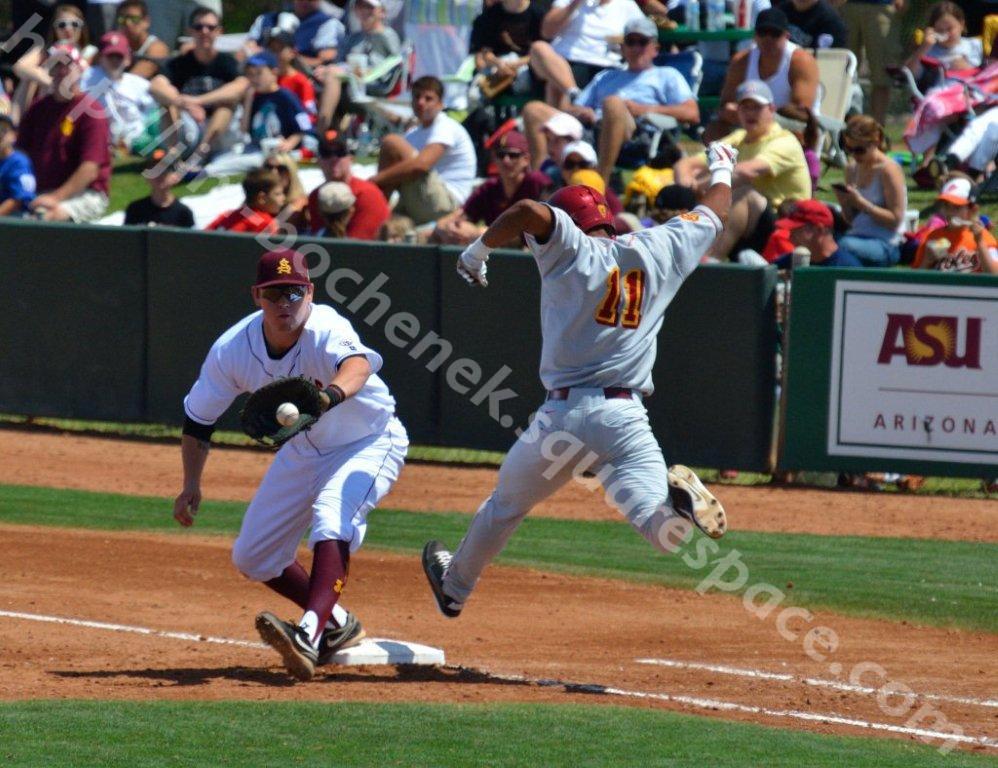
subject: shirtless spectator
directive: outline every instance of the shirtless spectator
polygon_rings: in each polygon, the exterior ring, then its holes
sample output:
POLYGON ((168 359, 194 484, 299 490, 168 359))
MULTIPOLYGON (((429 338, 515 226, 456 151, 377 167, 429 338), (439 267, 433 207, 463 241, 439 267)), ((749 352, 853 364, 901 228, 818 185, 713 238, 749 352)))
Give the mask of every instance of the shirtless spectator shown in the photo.
POLYGON ((753 47, 734 55, 720 97, 720 108, 717 120, 708 127, 703 139, 707 142, 719 139, 739 126, 736 90, 745 81, 760 80, 766 83, 773 95, 776 110, 791 102, 812 112, 817 112, 819 73, 816 60, 811 53, 790 41, 787 17, 781 10, 773 8, 761 12, 756 21, 753 47))
POLYGON ((238 122, 233 121, 235 110, 247 89, 249 81, 240 74, 238 61, 231 55, 217 50, 215 44, 222 31, 219 15, 210 10, 199 8, 190 15, 190 30, 194 43, 192 50, 171 59, 164 64, 162 72, 151 80, 151 91, 155 99, 168 109, 168 125, 164 127, 164 133, 180 132, 182 142, 187 146, 197 146, 197 157, 202 160, 213 152, 222 151, 238 139, 238 122))
POLYGON ((532 44, 530 54, 530 66, 536 77, 545 82, 545 103, 564 111, 582 88, 604 69, 617 66, 620 60, 611 47, 611 40, 623 38, 625 24, 635 19, 646 18, 634 0, 555 0, 551 9, 544 18, 540 34, 545 38, 532 44))
POLYGON ((58 45, 48 50, 55 63, 51 69, 52 93, 35 101, 21 120, 18 136, 18 147, 28 155, 34 168, 39 193, 30 204, 31 209, 45 220, 87 222, 100 218, 108 207, 108 182, 111 174, 110 135, 108 121, 100 104, 90 96, 81 92, 80 82, 85 64, 78 49, 68 45, 58 45))
POLYGON ((131 65, 128 72, 150 80, 159 73, 162 65, 170 55, 170 47, 150 31, 149 8, 144 0, 126 0, 117 7, 117 28, 127 39, 131 52, 131 65))
POLYGON ((417 225, 434 221, 453 211, 463 204, 470 194, 475 176, 477 161, 474 146, 466 130, 443 111, 443 84, 436 77, 424 76, 412 85, 412 106, 419 124, 402 136, 395 134, 386 135, 381 146, 377 174, 370 179, 387 194, 397 189, 401 197, 395 212, 409 215, 417 225))

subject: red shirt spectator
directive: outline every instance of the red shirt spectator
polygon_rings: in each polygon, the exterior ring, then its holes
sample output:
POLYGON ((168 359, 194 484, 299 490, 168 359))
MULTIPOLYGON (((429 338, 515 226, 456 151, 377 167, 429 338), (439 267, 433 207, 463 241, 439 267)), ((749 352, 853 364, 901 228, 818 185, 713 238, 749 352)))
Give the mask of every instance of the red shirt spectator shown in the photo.
MULTIPOLYGON (((347 183, 355 197, 354 212, 347 227, 346 234, 348 238, 364 240, 376 240, 382 224, 389 219, 391 212, 386 197, 378 186, 371 182, 352 175, 352 157, 345 143, 338 138, 326 139, 324 136, 319 145, 319 164, 326 181, 339 181, 347 183)), ((320 212, 318 202, 318 188, 309 195, 308 204, 310 227, 312 233, 318 232, 323 226, 324 219, 320 212)))
POLYGON ((244 208, 240 208, 221 214, 206 227, 206 231, 216 231, 247 232, 252 233, 265 232, 270 233, 277 232, 278 228, 274 216, 266 212, 244 208))
POLYGON ((278 77, 279 86, 288 90, 296 95, 309 114, 313 124, 317 116, 315 90, 309 78, 298 70, 290 70, 289 72, 278 77))

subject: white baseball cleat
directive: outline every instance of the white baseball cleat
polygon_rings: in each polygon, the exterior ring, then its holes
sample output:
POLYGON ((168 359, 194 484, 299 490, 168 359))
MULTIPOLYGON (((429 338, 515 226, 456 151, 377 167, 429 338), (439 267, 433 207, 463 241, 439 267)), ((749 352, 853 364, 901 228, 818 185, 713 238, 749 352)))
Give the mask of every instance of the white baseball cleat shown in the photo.
POLYGON ((673 508, 680 514, 691 521, 706 535, 715 539, 722 537, 728 528, 725 512, 719 501, 711 494, 692 470, 683 465, 673 465, 668 471, 668 483, 673 495, 673 508))

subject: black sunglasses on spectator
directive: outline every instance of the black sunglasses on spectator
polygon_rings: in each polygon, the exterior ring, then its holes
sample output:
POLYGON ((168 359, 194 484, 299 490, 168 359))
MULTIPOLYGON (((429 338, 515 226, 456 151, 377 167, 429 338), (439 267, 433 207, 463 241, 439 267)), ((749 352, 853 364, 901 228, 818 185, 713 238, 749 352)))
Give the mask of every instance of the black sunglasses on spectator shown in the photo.
POLYGON ((301 285, 286 285, 282 286, 272 286, 261 289, 261 296, 271 303, 277 303, 283 298, 287 298, 291 303, 295 303, 303 299, 307 291, 306 287, 301 285))
POLYGON ((563 162, 563 168, 566 170, 571 170, 586 169, 591 167, 590 163, 584 160, 568 160, 563 162))
POLYGON ((639 35, 629 35, 624 38, 623 43, 625 46, 638 47, 646 47, 651 41, 650 39, 639 35))
POLYGON ((320 144, 319 157, 325 159, 340 158, 345 157, 350 154, 348 150, 344 149, 329 149, 323 148, 320 144))
POLYGON ((210 32, 218 29, 220 25, 216 24, 198 23, 200 24, 194 24, 191 28, 195 31, 201 32, 206 31, 210 32))
POLYGON ((496 157, 499 159, 509 158, 516 159, 523 157, 524 153, 520 151, 506 150, 498 150, 496 153, 496 157))
POLYGON ((761 37, 765 37, 778 38, 783 36, 784 32, 781 30, 770 28, 758 30, 756 32, 756 36, 761 37))

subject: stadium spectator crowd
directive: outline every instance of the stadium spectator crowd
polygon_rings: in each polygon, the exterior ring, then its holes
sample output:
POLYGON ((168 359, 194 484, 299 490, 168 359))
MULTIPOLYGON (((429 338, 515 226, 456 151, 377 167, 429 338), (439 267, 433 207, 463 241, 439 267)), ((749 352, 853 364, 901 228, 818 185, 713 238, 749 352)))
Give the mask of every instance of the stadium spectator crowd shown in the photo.
MULTIPOLYGON (((143 169, 149 195, 121 202, 127 224, 193 227, 199 198, 179 199, 178 186, 201 175, 237 175, 243 186, 243 206, 201 217, 208 229, 255 233, 286 229, 317 236, 463 244, 471 241, 508 206, 521 198, 542 199, 566 183, 586 183, 604 192, 623 232, 686 210, 706 186, 706 164, 696 142, 722 138, 740 149, 729 225, 709 255, 720 260, 783 264, 795 246, 810 248, 813 264, 913 267, 998 273, 998 250, 976 198, 993 184, 998 139, 998 57, 977 3, 894 0, 757 0, 728 7, 747 9, 745 41, 732 44, 703 41, 687 46, 704 60, 702 84, 668 57, 680 49, 660 43, 659 32, 686 21, 685 0, 478 0, 469 18, 442 2, 437 12, 391 0, 294 0, 274 4, 241 30, 225 28, 221 2, 123 0, 119 2, 25 3, 13 20, 22 27, 29 9, 42 24, 13 30, 0 99, 0 215, 94 223, 107 217, 116 169, 143 169), (849 46, 860 57, 868 107, 853 113, 838 133, 845 170, 828 183, 820 159, 828 125, 822 123, 819 50, 849 46), (904 137, 932 144, 923 152, 897 153, 885 129, 891 85, 903 64, 926 89, 973 80, 981 99, 926 132, 919 109, 892 119, 912 119, 904 137), (458 29, 463 33, 469 71, 446 70, 418 51, 458 29), (917 158, 938 202, 915 223, 907 206, 917 158), (455 82, 471 100, 466 109, 452 110, 455 82), (306 188, 299 166, 314 166, 312 171, 306 188), (699 99, 713 91, 718 106, 699 99)), ((934 109, 946 91, 920 93, 934 109)))

